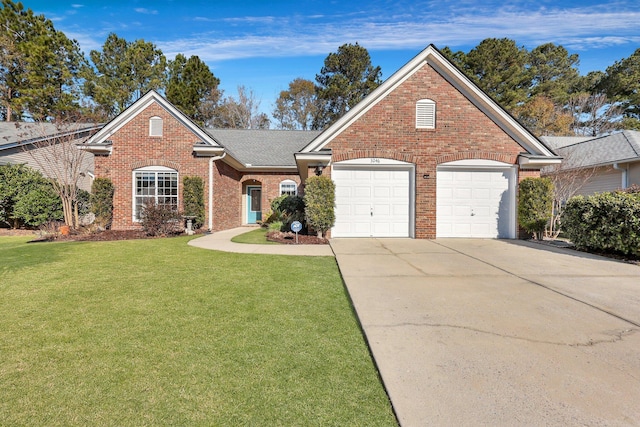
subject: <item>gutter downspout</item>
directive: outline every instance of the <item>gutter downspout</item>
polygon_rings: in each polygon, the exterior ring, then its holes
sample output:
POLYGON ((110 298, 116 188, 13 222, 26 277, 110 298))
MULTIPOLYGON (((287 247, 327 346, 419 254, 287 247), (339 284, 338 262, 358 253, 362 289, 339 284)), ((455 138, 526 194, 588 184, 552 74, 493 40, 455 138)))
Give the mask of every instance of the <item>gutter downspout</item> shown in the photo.
POLYGON ((226 151, 222 155, 211 157, 209 160, 209 166, 208 199, 208 229, 211 233, 213 226, 213 220, 212 216, 213 212, 213 163, 218 160, 222 159, 227 155, 226 151))
POLYGON ((627 167, 620 167, 619 163, 614 163, 612 167, 616 170, 622 171, 621 182, 621 188, 625 190, 628 186, 628 171, 627 167))

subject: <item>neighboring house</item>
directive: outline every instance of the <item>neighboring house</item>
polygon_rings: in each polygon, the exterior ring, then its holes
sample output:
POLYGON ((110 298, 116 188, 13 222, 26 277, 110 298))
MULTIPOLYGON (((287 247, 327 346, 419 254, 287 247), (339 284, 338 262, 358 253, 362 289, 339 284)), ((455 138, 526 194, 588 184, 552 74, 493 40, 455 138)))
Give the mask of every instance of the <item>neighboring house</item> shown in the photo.
POLYGON ((139 228, 139 212, 144 200, 151 198, 162 204, 181 206, 182 180, 184 176, 200 176, 205 184, 206 226, 213 231, 257 222, 269 209, 269 201, 281 194, 304 190, 304 182, 311 174, 326 174, 336 183, 336 223, 331 232, 333 237, 470 237, 515 238, 517 234, 516 205, 518 182, 526 176, 538 176, 541 167, 560 163, 559 157, 469 80, 434 47, 430 45, 324 132, 206 130, 197 126, 156 92, 149 92, 79 147, 95 154, 95 176, 111 178, 115 186, 113 228, 139 228))
POLYGON ((560 177, 565 176, 569 179, 574 179, 575 172, 581 172, 584 178, 578 183, 575 194, 586 195, 626 188, 633 185, 640 185, 640 131, 625 130, 621 132, 601 137, 543 137, 542 139, 560 155, 564 158, 562 168, 543 168, 542 175, 549 175, 556 172, 560 172, 560 177))
MULTIPOLYGON (((59 150, 55 146, 63 141, 69 145, 71 155, 77 157, 77 150, 73 150, 74 145, 86 139, 103 126, 88 123, 68 125, 64 127, 49 123, 15 122, 0 122, 0 165, 13 164, 25 164, 39 171, 45 176, 51 178, 58 176, 52 169, 56 163, 48 161, 46 157, 51 158, 52 150, 59 150)), ((94 167, 93 154, 86 153, 80 157, 79 176, 78 187, 90 192, 94 167)))

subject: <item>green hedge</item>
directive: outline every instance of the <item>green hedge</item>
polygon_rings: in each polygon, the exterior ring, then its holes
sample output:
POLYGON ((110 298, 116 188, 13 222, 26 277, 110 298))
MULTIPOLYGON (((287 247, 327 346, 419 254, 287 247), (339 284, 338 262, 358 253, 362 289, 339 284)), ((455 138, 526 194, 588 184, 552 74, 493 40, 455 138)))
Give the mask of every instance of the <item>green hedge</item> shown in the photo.
POLYGON ((565 234, 578 248, 596 251, 615 252, 630 255, 640 255, 640 193, 626 192, 614 192, 610 193, 602 193, 587 197, 577 196, 570 199, 564 209, 561 219, 562 229, 565 234))
POLYGON ((326 233, 335 223, 335 214, 334 210, 335 204, 335 184, 331 179, 325 176, 313 176, 308 178, 305 184, 305 193, 304 197, 305 209, 305 215, 307 220, 307 224, 318 232, 319 237, 324 237, 326 233))
POLYGON ((526 178, 519 184, 519 193, 518 218, 520 226, 525 230, 533 234, 534 238, 538 239, 542 239, 544 234, 545 228, 551 219, 552 215, 553 197, 553 182, 548 178, 526 178))
POLYGON ((186 176, 183 180, 183 205, 184 215, 191 216, 195 216, 195 218, 192 225, 194 229, 198 229, 204 225, 205 217, 204 190, 204 183, 202 178, 197 176, 190 177, 186 176))

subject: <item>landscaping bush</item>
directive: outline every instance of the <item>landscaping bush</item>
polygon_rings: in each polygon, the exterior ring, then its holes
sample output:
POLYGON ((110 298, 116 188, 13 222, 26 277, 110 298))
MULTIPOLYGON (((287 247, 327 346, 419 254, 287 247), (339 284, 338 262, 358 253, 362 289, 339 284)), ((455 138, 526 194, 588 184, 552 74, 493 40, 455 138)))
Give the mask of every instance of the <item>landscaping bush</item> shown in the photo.
POLYGON ((185 216, 196 216, 192 223, 194 229, 198 229, 204 224, 205 218, 204 189, 204 184, 201 177, 187 177, 189 176, 183 178, 183 208, 185 216))
POLYGON ((91 210, 95 215, 95 222, 97 226, 102 227, 106 229, 110 228, 113 214, 113 203, 114 187, 111 181, 107 178, 96 178, 92 185, 92 193, 90 198, 91 206, 91 210))
POLYGON ((325 176, 313 176, 308 178, 305 184, 305 192, 304 199, 307 224, 317 231, 319 237, 324 237, 326 233, 335 223, 335 184, 331 179, 325 176))
POLYGON ((592 251, 615 252, 627 255, 640 255, 640 193, 618 191, 620 192, 602 193, 587 197, 577 196, 570 199, 565 206, 561 219, 564 233, 578 248, 592 251))
POLYGON ((520 183, 519 190, 518 217, 520 226, 528 232, 532 233, 535 239, 543 239, 544 231, 552 216, 553 198, 553 182, 548 178, 526 178, 520 183))
POLYGON ((303 225, 303 230, 306 230, 305 219, 305 203, 302 197, 291 195, 281 195, 271 201, 271 210, 263 224, 267 225, 270 231, 291 231, 291 224, 295 221, 300 221, 303 225), (281 224, 278 228, 273 224, 281 224))
POLYGON ((14 209, 14 215, 22 221, 26 226, 33 227, 38 227, 46 223, 53 221, 60 221, 64 218, 61 199, 51 186, 42 185, 22 196, 15 204, 14 209))
POLYGON ((36 227, 47 221, 59 219, 57 211, 63 208, 59 196, 51 197, 53 190, 51 183, 38 171, 25 165, 1 165, 0 170, 0 222, 14 228, 24 225, 36 227), (45 198, 41 202, 36 195, 41 195, 45 198), (57 197, 56 202, 52 200, 57 197))
POLYGON ((150 236, 167 236, 172 234, 176 234, 182 231, 183 218, 180 212, 170 206, 162 205, 158 205, 153 202, 148 202, 143 205, 141 216, 141 224, 145 233, 150 236))

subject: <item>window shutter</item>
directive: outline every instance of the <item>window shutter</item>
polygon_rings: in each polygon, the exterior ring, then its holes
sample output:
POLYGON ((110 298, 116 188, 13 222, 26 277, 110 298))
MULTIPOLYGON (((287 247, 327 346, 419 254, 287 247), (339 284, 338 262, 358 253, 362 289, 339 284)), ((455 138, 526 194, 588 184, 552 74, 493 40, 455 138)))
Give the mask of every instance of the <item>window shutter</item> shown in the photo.
POLYGON ((427 99, 419 100, 416 105, 416 128, 435 129, 436 111, 436 105, 434 101, 427 99))

